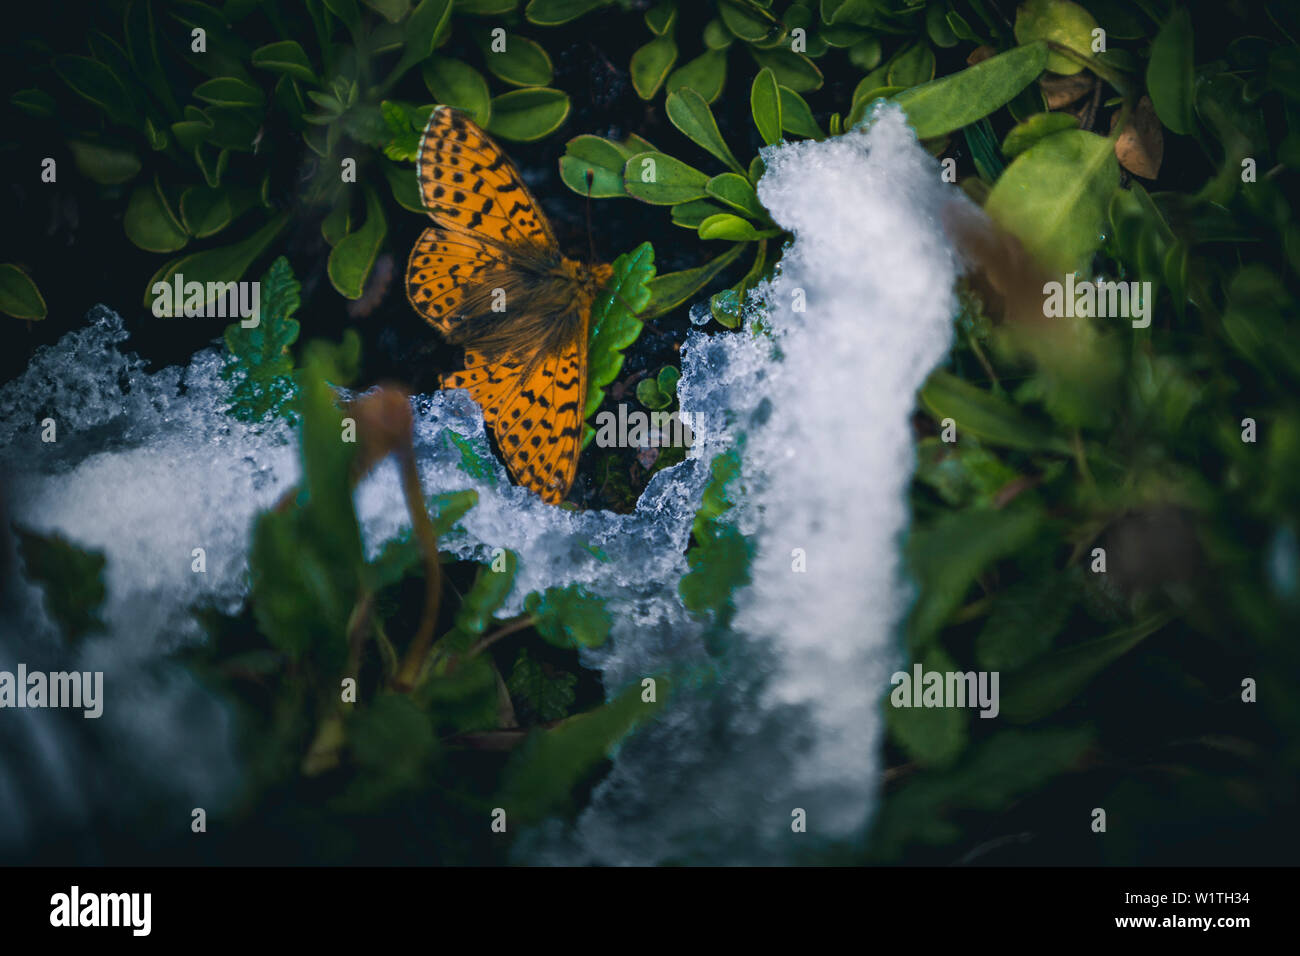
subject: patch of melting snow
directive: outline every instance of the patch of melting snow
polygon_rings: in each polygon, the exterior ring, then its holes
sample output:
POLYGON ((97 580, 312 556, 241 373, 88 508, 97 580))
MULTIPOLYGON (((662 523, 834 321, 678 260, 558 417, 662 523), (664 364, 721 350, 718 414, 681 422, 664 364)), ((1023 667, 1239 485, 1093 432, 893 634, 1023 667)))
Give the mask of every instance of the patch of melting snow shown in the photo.
MULTIPOLYGON (((502 615, 516 614, 530 591, 578 583, 604 598, 615 622, 608 646, 583 652, 585 664, 600 669, 610 696, 650 674, 675 674, 673 697, 657 719, 623 742, 586 810, 571 824, 553 822, 523 835, 519 860, 544 863, 779 862, 820 843, 860 838, 876 803, 882 726, 878 702, 899 656, 895 634, 910 599, 898 552, 914 455, 908 421, 918 388, 949 347, 957 262, 939 227, 939 207, 954 196, 895 108, 841 138, 768 148, 758 194, 775 219, 796 235, 773 281, 751 295, 748 313, 762 333, 688 334, 679 389, 681 405, 709 423, 685 462, 654 477, 631 515, 558 510, 508 482, 498 463, 495 484, 469 478, 444 432, 450 428, 486 450, 481 413, 462 391, 415 398, 416 449, 426 494, 476 487, 481 499, 443 545, 461 557, 487 560, 496 546, 517 551, 520 572, 502 615), (740 503, 729 515, 754 542, 753 583, 736 595, 738 613, 723 656, 706 652, 703 625, 684 610, 676 594, 711 457, 745 434, 740 503), (791 834, 791 810, 807 810, 808 834, 791 834), (798 548, 808 570, 792 570, 798 548)), ((186 368, 149 373, 119 346, 127 338, 120 318, 100 306, 85 327, 38 353, 23 376, 0 389, 0 468, 9 520, 106 552, 106 632, 67 648, 44 611, 40 589, 17 576, 5 583, 0 668, 104 670, 104 717, 87 722, 76 712, 9 710, 0 714, 0 855, 13 854, 58 829, 114 813, 125 796, 120 777, 187 807, 219 808, 237 792, 239 770, 227 711, 163 655, 202 636, 188 608, 203 601, 233 611, 245 597, 251 521, 298 479, 297 451, 288 428, 244 426, 224 414, 229 392, 217 350, 200 351, 186 368), (58 422, 59 442, 41 443, 41 420, 58 422), (207 573, 190 570, 195 547, 206 549, 207 573)), ((363 481, 355 497, 369 553, 407 525, 397 471, 389 462, 363 481)))

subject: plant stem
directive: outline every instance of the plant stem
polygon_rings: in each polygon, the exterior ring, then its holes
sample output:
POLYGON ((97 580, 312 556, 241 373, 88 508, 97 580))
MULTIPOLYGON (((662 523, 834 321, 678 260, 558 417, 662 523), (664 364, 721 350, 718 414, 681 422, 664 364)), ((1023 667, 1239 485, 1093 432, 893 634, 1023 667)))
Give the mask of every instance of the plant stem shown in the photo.
POLYGON ((425 568, 426 582, 425 603, 419 628, 394 683, 396 688, 404 692, 414 687, 421 673, 432 642, 440 605, 442 576, 437 544, 437 534, 426 510, 412 447, 408 444, 398 451, 398 458, 404 495, 425 568))

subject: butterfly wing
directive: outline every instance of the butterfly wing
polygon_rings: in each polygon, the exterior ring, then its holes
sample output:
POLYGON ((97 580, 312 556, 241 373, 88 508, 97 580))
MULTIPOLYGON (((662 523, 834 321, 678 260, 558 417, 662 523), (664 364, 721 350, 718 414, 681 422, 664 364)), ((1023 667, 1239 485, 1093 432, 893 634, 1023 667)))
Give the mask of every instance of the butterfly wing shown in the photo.
POLYGON ((416 168, 423 205, 434 220, 448 230, 467 233, 501 245, 530 247, 543 255, 558 255, 558 246, 548 221, 510 160, 479 127, 462 114, 445 106, 435 107, 423 133, 417 155, 416 168))
POLYGON ((466 388, 483 409, 485 420, 493 429, 510 474, 516 482, 534 490, 548 503, 562 502, 576 476, 586 396, 586 352, 576 342, 562 351, 540 356, 533 362, 514 360, 489 364, 480 353, 467 349, 465 370, 445 377, 444 388, 466 388))

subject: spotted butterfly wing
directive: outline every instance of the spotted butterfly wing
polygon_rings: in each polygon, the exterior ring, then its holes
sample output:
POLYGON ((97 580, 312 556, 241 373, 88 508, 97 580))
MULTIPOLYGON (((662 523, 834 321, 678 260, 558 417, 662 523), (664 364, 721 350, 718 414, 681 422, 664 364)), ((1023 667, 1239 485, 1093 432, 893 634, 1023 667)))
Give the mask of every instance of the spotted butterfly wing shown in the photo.
POLYGON ((467 389, 482 408, 513 478, 553 504, 563 500, 576 476, 586 392, 586 347, 595 283, 609 275, 609 266, 589 268, 562 257, 548 221, 509 159, 474 123, 452 109, 436 107, 422 136, 416 166, 422 202, 435 224, 424 231, 412 250, 407 273, 408 297, 416 311, 451 341, 466 347, 466 369, 443 377, 443 387, 467 389))

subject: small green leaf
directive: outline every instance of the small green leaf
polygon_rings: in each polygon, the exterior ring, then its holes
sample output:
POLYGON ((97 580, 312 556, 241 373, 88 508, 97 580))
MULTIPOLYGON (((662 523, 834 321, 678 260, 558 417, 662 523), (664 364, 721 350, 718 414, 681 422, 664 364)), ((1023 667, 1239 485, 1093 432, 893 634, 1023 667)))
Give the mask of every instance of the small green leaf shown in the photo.
POLYGON ((27 274, 11 263, 0 264, 0 311, 16 318, 28 320, 41 320, 47 316, 47 306, 37 287, 27 274))
POLYGON ((663 36, 668 34, 676 23, 678 11, 676 0, 662 0, 646 11, 644 18, 648 29, 657 36, 663 36))
MULTIPOLYGON (((602 291, 593 308, 588 346, 588 388, 583 420, 591 415, 602 402, 605 387, 617 377, 624 360, 623 351, 637 339, 644 325, 638 316, 650 302, 648 283, 655 272, 653 247, 647 241, 632 251, 619 256, 612 265, 614 272, 609 284, 602 291)), ((594 437, 594 432, 588 425, 584 430, 583 447, 594 437)))
POLYGON ((1084 260, 1100 245, 1108 204, 1119 182, 1119 169, 1112 143, 1104 137, 1081 130, 1067 130, 1042 139, 1013 161, 996 183, 984 207, 999 224, 1017 236, 1041 265, 1054 273, 1071 273, 1085 264, 1084 260))
MULTIPOLYGON (((908 684, 897 684, 883 703, 886 721, 891 737, 910 758, 921 767, 946 767, 951 765, 965 749, 969 738, 967 708, 954 706, 930 707, 916 705, 923 689, 914 687, 915 671, 910 667, 902 671, 908 678, 908 684), (896 695, 906 703, 895 705, 896 695)), ((935 645, 927 651, 921 661, 923 675, 933 672, 945 675, 962 671, 941 647, 935 645)), ((976 701, 967 701, 967 707, 972 706, 976 701)))
POLYGON ((205 283, 205 293, 212 293, 205 299, 204 306, 214 302, 220 291, 212 292, 211 285, 238 281, 252 264, 266 249, 289 222, 290 214, 286 211, 276 216, 245 240, 225 246, 192 253, 169 261, 157 270, 147 285, 143 299, 144 306, 151 306, 154 298, 153 287, 160 282, 171 284, 176 273, 183 274, 186 282, 195 281, 205 283))
POLYGON ((345 236, 331 251, 327 269, 331 283, 340 294, 350 299, 358 299, 361 295, 387 231, 387 224, 383 209, 373 190, 365 187, 366 219, 361 227, 345 236))
POLYGON ((410 0, 360 0, 365 4, 378 12, 390 22, 395 24, 401 21, 410 12, 410 0))
POLYGON ((543 592, 532 592, 525 600, 525 608, 534 618, 534 626, 546 641, 560 648, 597 647, 604 643, 612 625, 612 618, 601 599, 587 593, 581 586, 573 585, 565 588, 552 587, 543 592))
POLYGON ((561 672, 550 677, 541 666, 530 657, 526 648, 521 647, 506 686, 516 706, 539 722, 550 722, 564 717, 572 707, 575 697, 574 688, 577 682, 576 675, 561 672))
POLYGON ((758 230, 746 220, 729 213, 721 213, 709 217, 700 223, 697 230, 701 240, 726 240, 736 242, 747 242, 778 235, 779 229, 758 230))
POLYGON ((746 177, 733 173, 724 173, 709 180, 705 188, 709 195, 758 222, 768 222, 767 213, 758 198, 755 190, 746 177))
POLYGON ((724 87, 726 76, 726 55, 724 50, 709 50, 678 68, 669 75, 665 88, 670 94, 687 87, 695 91, 708 103, 716 102, 724 87))
POLYGON ((919 395, 921 401, 937 419, 952 418, 960 434, 969 433, 990 444, 1025 450, 1045 450, 1069 453, 1069 447, 1048 429, 1027 419, 1019 409, 1008 401, 945 371, 937 370, 928 378, 919 395))
POLYGON ((258 422, 286 413, 296 390, 293 377, 294 365, 290 349, 299 336, 299 323, 293 316, 300 306, 301 288, 287 259, 283 255, 274 261, 260 281, 261 300, 257 325, 246 329, 240 321, 233 322, 225 328, 226 363, 222 370, 223 377, 233 381, 229 413, 239 421, 258 422))
POLYGON ((10 97, 10 101, 13 105, 29 115, 38 118, 48 118, 57 114, 57 103, 52 96, 39 89, 26 89, 17 91, 10 97))
POLYGON ((529 22, 544 26, 554 26, 574 20, 590 11, 607 4, 611 0, 530 0, 525 10, 525 17, 529 22))
POLYGON ((141 168, 140 160, 132 151, 79 140, 70 140, 69 144, 78 170, 94 182, 111 185, 127 182, 136 176, 141 168))
POLYGON ((477 70, 460 60, 439 55, 428 60, 422 68, 422 75, 426 86, 439 104, 451 106, 467 113, 481 127, 486 128, 490 125, 492 100, 487 81, 477 70))
POLYGON ((669 93, 666 99, 665 110, 671 122, 685 135, 695 143, 742 175, 744 171, 731 152, 720 132, 715 118, 705 99, 696 91, 690 88, 684 88, 669 93))
POLYGON ((265 45, 252 52, 251 61, 253 66, 290 76, 314 85, 321 85, 303 48, 297 41, 287 40, 265 45))
POLYGON ((816 122, 808 104, 798 93, 786 87, 778 87, 781 105, 782 127, 784 131, 821 141, 827 137, 816 122))
POLYGON ((639 97, 648 101, 653 99, 677 60, 678 52, 677 46, 671 35, 657 37, 633 52, 629 68, 632 82, 639 97))
POLYGON ((650 410, 660 410, 668 408, 672 403, 672 397, 663 393, 655 379, 647 378, 637 383, 635 394, 639 403, 650 410))
POLYGON ((645 202, 657 205, 672 205, 706 197, 709 177, 702 172, 666 154, 654 152, 643 152, 628 158, 624 171, 624 184, 628 194, 645 202))
POLYGON ((695 231, 701 222, 709 216, 725 212, 725 208, 706 199, 682 202, 672 206, 670 214, 672 224, 677 226, 695 231))
POLYGON ((775 35, 779 35, 782 29, 780 24, 770 12, 750 0, 719 0, 718 12, 724 25, 737 37, 749 43, 764 41, 775 35))
POLYGON ((1037 535, 1043 520, 1041 508, 1035 503, 1023 504, 1018 500, 1001 511, 978 509, 944 513, 930 525, 913 531, 907 547, 909 560, 920 589, 909 623, 910 643, 914 652, 923 652, 961 603, 975 578, 992 562, 1016 553, 1037 535))
POLYGON ((585 197, 589 190, 592 198, 613 198, 626 196, 623 180, 624 165, 631 154, 623 145, 592 135, 581 135, 566 143, 566 152, 559 162, 562 181, 574 192, 585 197), (592 184, 588 186, 586 176, 587 170, 592 172, 592 184))
POLYGON ((573 716, 546 730, 536 729, 512 756, 504 772, 501 789, 493 802, 511 809, 511 818, 524 823, 537 822, 568 807, 574 791, 596 767, 637 725, 651 717, 667 698, 667 680, 659 675, 655 703, 642 702, 640 685, 633 685, 615 699, 594 710, 573 716))
POLYGON ((756 76, 752 84, 750 101, 753 118, 761 138, 766 145, 774 145, 780 142, 783 129, 782 100, 774 73, 769 68, 763 68, 756 76))
POLYGON ((822 88, 824 79, 820 70, 812 60, 803 54, 782 48, 766 50, 751 48, 750 52, 760 68, 771 69, 779 85, 787 87, 797 92, 808 92, 822 88))
POLYGON ((521 142, 529 142, 541 139, 558 129, 568 117, 570 106, 568 95, 557 89, 540 87, 516 90, 493 98, 491 104, 492 117, 488 128, 491 133, 504 139, 521 142))
POLYGON ((1039 659, 1027 667, 1006 676, 1002 693, 1001 710, 1006 719, 1015 723, 1027 723, 1047 716, 1070 702, 1107 666, 1171 620, 1172 614, 1162 612, 1129 627, 1123 628, 1104 637, 1073 646, 1039 659))
POLYGON ((261 89, 241 79, 234 77, 221 77, 206 81, 194 89, 194 97, 216 106, 260 108, 265 103, 265 97, 261 89))
POLYGON ((1078 119, 1071 114, 1059 112, 1036 113, 1009 131, 1002 144, 1002 154, 1010 160, 1043 138, 1061 131, 1078 128, 1078 119))
MULTIPOLYGON (((1098 25, 1092 14, 1081 6, 1068 0, 1023 0, 1017 10, 1014 31, 1017 41, 1023 45, 1040 41, 1053 41, 1088 56, 1092 43, 1092 32, 1098 25)), ((1046 68, 1054 73, 1070 75, 1077 73, 1083 68, 1079 63, 1058 53, 1051 53, 1048 58, 1046 68)))
POLYGON ((692 299, 733 261, 741 254, 745 246, 739 243, 698 268, 660 275, 650 281, 651 301, 642 314, 644 321, 666 314, 685 302, 692 299))
POLYGON ((189 236, 176 222, 175 217, 166 207, 164 198, 154 185, 139 185, 133 191, 125 212, 123 224, 127 237, 138 247, 147 251, 163 253, 174 252, 188 244, 189 236))
POLYGON ((1155 112, 1163 124, 1175 133, 1187 135, 1193 131, 1193 34, 1190 15, 1185 8, 1178 7, 1162 26, 1152 44, 1147 70, 1147 87, 1155 112))
POLYGON ((894 57, 887 68, 885 80, 887 85, 907 88, 930 82, 935 76, 935 58, 933 52, 927 44, 919 41, 894 57))
POLYGON ((54 71, 73 91, 98 106, 117 122, 126 125, 135 125, 136 111, 121 80, 104 64, 88 57, 73 55, 58 55, 53 60, 54 71))
POLYGON ((1046 45, 1035 43, 994 56, 976 65, 900 93, 895 100, 905 111, 919 138, 928 139, 956 130, 992 113, 1011 100, 1043 71, 1047 56, 1046 45))
POLYGON ((505 50, 501 52, 492 51, 490 40, 485 46, 483 52, 488 69, 500 79, 512 85, 522 87, 544 87, 550 83, 553 77, 553 66, 549 56, 541 45, 530 39, 516 34, 508 34, 505 39, 505 50))

